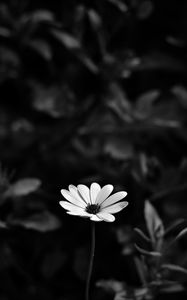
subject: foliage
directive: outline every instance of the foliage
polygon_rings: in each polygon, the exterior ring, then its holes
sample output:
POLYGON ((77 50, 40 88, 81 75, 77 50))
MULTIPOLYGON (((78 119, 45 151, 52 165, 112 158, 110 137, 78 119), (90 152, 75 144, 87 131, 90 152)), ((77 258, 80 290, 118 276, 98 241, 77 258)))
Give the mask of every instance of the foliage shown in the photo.
POLYGON ((155 299, 159 294, 177 293, 181 292, 185 289, 185 285, 187 273, 187 269, 177 264, 173 264, 171 260, 171 246, 177 242, 187 233, 187 227, 183 228, 177 235, 169 239, 168 238, 168 234, 174 231, 181 222, 174 224, 169 228, 165 230, 162 222, 155 209, 149 201, 145 201, 145 206, 144 215, 146 223, 146 228, 149 235, 148 236, 139 228, 135 228, 136 233, 140 236, 141 240, 148 246, 146 250, 135 243, 135 248, 138 252, 134 254, 134 262, 142 285, 138 287, 131 287, 124 283, 113 280, 108 280, 100 281, 96 284, 104 289, 115 293, 114 300, 119 300, 134 299, 138 300, 145 299, 155 299), (177 280, 172 277, 172 272, 176 273, 180 273, 184 275, 180 280, 177 280))

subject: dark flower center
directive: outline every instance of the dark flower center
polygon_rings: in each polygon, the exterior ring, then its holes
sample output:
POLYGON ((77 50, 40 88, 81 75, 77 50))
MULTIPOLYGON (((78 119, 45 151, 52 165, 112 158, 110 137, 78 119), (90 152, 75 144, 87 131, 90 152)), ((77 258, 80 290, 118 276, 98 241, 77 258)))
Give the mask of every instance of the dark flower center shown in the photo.
POLYGON ((86 208, 86 212, 92 214, 97 214, 99 212, 100 208, 101 207, 97 204, 88 204, 86 208))

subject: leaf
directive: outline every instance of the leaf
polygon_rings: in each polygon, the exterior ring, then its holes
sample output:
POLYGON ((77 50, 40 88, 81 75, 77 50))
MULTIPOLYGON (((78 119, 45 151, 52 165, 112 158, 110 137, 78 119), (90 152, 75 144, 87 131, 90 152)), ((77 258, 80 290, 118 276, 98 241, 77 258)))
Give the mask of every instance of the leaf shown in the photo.
POLYGON ((0 229, 4 229, 8 227, 7 226, 5 222, 1 221, 0 222, 0 229))
POLYGON ((102 22, 102 21, 99 15, 95 10, 91 9, 90 8, 87 12, 90 22, 94 30, 97 31, 101 28, 102 22))
POLYGON ((185 87, 181 86, 174 86, 171 90, 174 95, 177 96, 179 102, 185 110, 186 108, 187 110, 187 89, 185 87))
POLYGON ((150 236, 153 243, 156 243, 161 240, 164 234, 164 227, 162 221, 158 215, 156 211, 152 205, 149 201, 145 201, 144 214, 146 222, 146 225, 150 236))
POLYGON ((168 35, 166 38, 166 42, 173 46, 182 48, 185 47, 185 40, 178 38, 174 37, 176 36, 168 35))
POLYGON ((54 215, 48 211, 42 211, 44 212, 34 214, 27 218, 23 219, 17 219, 12 216, 9 218, 8 222, 11 226, 12 225, 22 226, 27 229, 34 230, 41 232, 45 232, 52 231, 58 229, 61 225, 61 224, 58 218, 54 215))
POLYGON ((48 43, 44 41, 39 39, 34 39, 36 40, 32 40, 27 43, 28 46, 30 47, 45 59, 45 60, 50 61, 52 58, 52 53, 51 48, 48 43))
POLYGON ((32 15, 32 18, 34 22, 50 22, 54 21, 54 15, 52 14, 53 13, 47 10, 39 10, 35 11, 32 15))
POLYGON ((51 30, 52 35, 67 48, 73 50, 77 50, 81 48, 81 46, 78 40, 74 37, 68 33, 58 30, 51 30))
POLYGON ((8 29, 4 27, 0 27, 0 36, 7 38, 5 37, 10 37, 11 35, 11 31, 8 29))
POLYGON ((154 6, 153 8, 153 2, 146 0, 145 1, 141 1, 138 7, 137 13, 137 17, 140 19, 145 19, 149 17, 150 17, 151 13, 152 14, 154 6))
POLYGON ((181 59, 172 57, 172 56, 167 54, 167 55, 162 53, 158 51, 153 52, 149 53, 142 57, 141 62, 140 64, 136 66, 136 70, 142 71, 151 70, 165 70, 173 72, 185 71, 184 65, 181 59))
POLYGON ((137 272, 139 275, 141 282, 145 287, 147 282, 146 278, 147 270, 147 265, 146 267, 145 262, 140 259, 138 259, 140 258, 136 256, 135 255, 134 260, 136 266, 137 272))
POLYGON ((174 241, 177 241, 183 237, 183 236, 187 234, 187 228, 183 228, 185 229, 181 230, 179 234, 175 237, 174 241))
POLYGON ((166 269, 172 271, 181 272, 187 275, 187 269, 184 268, 180 266, 172 264, 162 264, 161 268, 164 269, 166 269))
POLYGON ((86 55, 86 54, 81 52, 79 53, 78 53, 77 57, 82 64, 90 71, 95 74, 97 74, 99 71, 99 69, 95 63, 87 56, 86 55))
POLYGON ((53 118, 58 118, 63 117, 68 118, 72 116, 75 112, 75 96, 73 92, 70 88, 70 87, 64 84, 54 85, 47 85, 49 86, 41 85, 39 84, 34 81, 30 81, 30 85, 33 89, 33 108, 43 113, 47 114, 53 118))
POLYGON ((179 283, 173 282, 175 283, 171 283, 173 284, 167 286, 167 285, 163 287, 160 288, 161 292, 168 293, 175 293, 179 292, 184 291, 184 287, 179 283))
POLYGON ((108 0, 108 2, 109 2, 115 6, 122 12, 123 12, 123 13, 128 11, 128 7, 127 6, 123 1, 119 0, 108 0))
POLYGON ((114 293, 120 292, 124 290, 124 283, 116 280, 110 279, 108 280, 101 280, 96 283, 97 288, 98 287, 101 287, 107 291, 112 292, 116 292, 114 293))
POLYGON ((152 297, 148 288, 147 287, 143 288, 145 287, 141 288, 138 288, 128 289, 121 291, 117 292, 115 296, 114 300, 134 300, 132 299, 141 300, 147 299, 151 300, 152 298, 152 297))
POLYGON ((151 115, 152 111, 154 110, 154 106, 153 106, 155 102, 158 98, 160 95, 160 91, 158 90, 151 90, 144 93, 145 94, 140 95, 136 102, 135 109, 135 117, 139 119, 143 119, 146 118, 151 115))
POLYGON ((166 237, 168 235, 177 228, 177 227, 185 222, 185 219, 181 219, 183 218, 177 220, 168 227, 166 228, 164 236, 166 237))
POLYGON ((124 122, 130 123, 133 121, 132 116, 132 109, 131 104, 127 96, 124 92, 120 85, 119 85, 115 83, 111 83, 110 86, 109 93, 107 101, 107 105, 118 118, 124 122))
POLYGON ((157 257, 161 257, 163 255, 159 252, 153 251, 149 251, 144 249, 140 247, 136 244, 135 243, 135 247, 141 254, 149 256, 157 257))
POLYGON ((151 241, 149 237, 140 229, 138 228, 134 228, 134 231, 140 235, 145 241, 150 242, 151 241))
POLYGON ((21 179, 14 183, 15 184, 10 185, 9 189, 6 191, 5 196, 12 197, 26 196, 27 195, 31 193, 36 191, 40 186, 41 185, 41 181, 39 179, 35 178, 24 178, 26 179, 21 179))
POLYGON ((103 148, 104 153, 111 156, 113 158, 117 160, 128 160, 132 158, 134 154, 134 149, 132 143, 127 138, 122 139, 121 136, 113 135, 115 136, 110 136, 110 138, 108 139, 106 139, 105 144, 103 148))

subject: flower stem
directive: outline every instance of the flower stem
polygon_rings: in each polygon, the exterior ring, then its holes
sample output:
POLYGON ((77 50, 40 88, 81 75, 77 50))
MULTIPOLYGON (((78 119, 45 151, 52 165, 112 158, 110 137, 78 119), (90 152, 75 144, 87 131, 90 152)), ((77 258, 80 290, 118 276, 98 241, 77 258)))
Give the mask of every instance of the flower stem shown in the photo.
POLYGON ((90 286, 91 277, 92 273, 93 265, 95 250, 95 224, 94 222, 90 222, 93 224, 91 224, 92 226, 91 231, 92 229, 91 236, 92 234, 91 239, 91 248, 90 259, 88 272, 86 286, 85 299, 88 300, 89 300, 89 296, 90 286))

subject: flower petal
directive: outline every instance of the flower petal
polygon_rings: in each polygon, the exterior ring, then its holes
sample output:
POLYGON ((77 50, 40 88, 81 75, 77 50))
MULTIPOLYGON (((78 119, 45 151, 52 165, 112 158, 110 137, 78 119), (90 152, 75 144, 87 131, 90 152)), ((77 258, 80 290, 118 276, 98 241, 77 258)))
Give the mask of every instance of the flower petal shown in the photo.
POLYGON ((97 214, 98 217, 103 220, 107 222, 112 222, 116 219, 115 218, 112 214, 109 213, 101 212, 97 214))
POLYGON ((119 202, 113 205, 107 206, 106 205, 103 209, 101 205, 101 212, 111 213, 112 214, 116 213, 120 211, 128 205, 128 202, 126 201, 122 201, 124 202, 119 202))
POLYGON ((72 196, 83 205, 79 205, 82 207, 86 207, 87 203, 82 197, 81 198, 78 192, 77 187, 73 185, 69 185, 69 190, 72 196))
POLYGON ((91 217, 91 214, 90 214, 86 212, 77 210, 72 210, 74 211, 67 211, 67 214, 76 216, 85 217, 91 217))
POLYGON ((81 201, 73 196, 68 190, 62 189, 61 188, 61 193, 64 198, 73 204, 80 207, 85 208, 86 206, 86 204, 83 200, 81 201))
POLYGON ((120 192, 118 192, 114 194, 109 197, 104 201, 103 200, 102 207, 103 208, 107 206, 111 205, 121 200, 125 197, 126 197, 127 193, 128 192, 122 191, 120 192))
POLYGON ((89 202, 89 204, 91 203, 90 198, 89 188, 85 185, 81 184, 80 183, 77 187, 78 190, 80 194, 86 202, 88 204, 89 202))
POLYGON ((67 210, 74 211, 77 209, 80 209, 83 213, 84 211, 84 209, 73 204, 69 202, 65 201, 60 201, 59 203, 63 208, 67 210))
POLYGON ((98 222, 103 220, 96 215, 92 215, 93 216, 89 219, 93 220, 91 221, 95 221, 98 222))
POLYGON ((101 189, 96 198, 95 203, 97 204, 101 204, 104 200, 105 202, 106 198, 110 195, 113 190, 113 186, 109 184, 107 185, 106 185, 101 189))
POLYGON ((90 193, 91 203, 94 204, 95 204, 95 203, 97 196, 101 189, 100 185, 97 183, 92 183, 90 189, 90 193))

